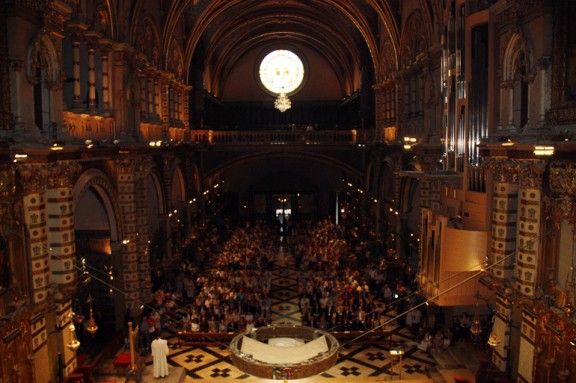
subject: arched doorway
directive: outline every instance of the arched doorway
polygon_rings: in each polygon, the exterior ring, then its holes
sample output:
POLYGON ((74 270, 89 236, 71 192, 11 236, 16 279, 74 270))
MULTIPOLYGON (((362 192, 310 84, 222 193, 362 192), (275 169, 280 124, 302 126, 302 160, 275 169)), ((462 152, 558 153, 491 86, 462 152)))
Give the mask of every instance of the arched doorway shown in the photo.
POLYGON ((171 254, 176 254, 181 248, 182 241, 185 235, 185 228, 187 224, 186 203, 186 188, 183 174, 179 166, 176 166, 172 177, 170 198, 172 211, 168 213, 168 223, 171 236, 171 254))
POLYGON ((76 248, 76 261, 79 268, 77 286, 73 300, 73 311, 87 319, 91 316, 90 309, 99 329, 94 335, 88 332, 86 319, 76 331, 82 347, 87 354, 100 349, 101 345, 113 339, 118 330, 124 327, 124 299, 120 283, 122 279, 121 260, 118 255, 119 241, 113 202, 110 191, 111 187, 104 175, 97 175, 90 171, 81 176, 74 190, 74 228, 76 248))
MULTIPOLYGON (((156 174, 151 173, 147 176, 145 189, 146 191, 146 201, 148 222, 149 244, 149 259, 151 270, 156 270, 160 264, 162 258, 165 252, 167 240, 165 226, 165 217, 166 212, 164 206, 164 200, 160 181, 156 174)), ((153 291, 158 287, 154 284, 154 275, 152 278, 153 284, 153 291)))

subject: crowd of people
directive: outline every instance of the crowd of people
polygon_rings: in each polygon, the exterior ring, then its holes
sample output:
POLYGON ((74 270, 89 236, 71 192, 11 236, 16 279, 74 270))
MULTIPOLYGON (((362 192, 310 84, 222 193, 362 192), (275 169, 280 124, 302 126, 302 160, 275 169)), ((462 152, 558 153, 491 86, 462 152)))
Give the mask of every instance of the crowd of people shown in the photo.
MULTIPOLYGON (((417 284, 412 275, 397 267, 397 261, 373 253, 371 242, 359 235, 358 228, 334 224, 329 218, 317 222, 304 222, 292 228, 288 243, 298 271, 297 292, 302 324, 332 331, 365 331, 379 328, 383 333, 390 332, 398 326, 405 326, 412 331, 418 342, 418 348, 424 351, 447 346, 465 334, 466 318, 452 331, 445 329, 441 312, 425 305, 409 312, 390 323, 390 312, 401 313, 422 302, 417 284)), ((193 333, 208 333, 249 331, 253 328, 268 325, 272 320, 272 270, 279 254, 277 233, 263 222, 244 224, 232 229, 229 225, 201 225, 185 243, 182 263, 173 278, 165 278, 154 293, 152 302, 142 314, 140 329, 142 350, 148 350, 151 340, 163 329, 193 333)))

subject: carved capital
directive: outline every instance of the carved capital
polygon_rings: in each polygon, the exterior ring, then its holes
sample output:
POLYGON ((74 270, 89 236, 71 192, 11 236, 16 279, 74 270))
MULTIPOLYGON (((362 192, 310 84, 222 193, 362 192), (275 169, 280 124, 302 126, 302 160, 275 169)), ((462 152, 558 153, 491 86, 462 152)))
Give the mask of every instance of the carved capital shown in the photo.
POLYGON ((23 164, 18 167, 18 171, 20 178, 24 195, 35 193, 43 193, 46 189, 47 184, 47 180, 50 174, 48 170, 44 164, 37 165, 29 164, 23 164))
POLYGON ((124 159, 119 159, 115 161, 117 173, 120 174, 133 173, 135 169, 135 166, 137 162, 136 159, 132 158, 122 158, 124 159))
POLYGON ((546 196, 543 199, 543 211, 548 212, 546 219, 551 220, 555 228, 559 230, 561 226, 562 221, 566 220, 572 224, 576 224, 576 205, 573 200, 566 197, 559 199, 552 199, 546 196))
POLYGON ((501 159, 491 158, 484 162, 482 166, 484 170, 492 174, 495 182, 515 183, 518 182, 518 177, 520 165, 517 161, 508 159, 501 159))
POLYGON ((544 173, 545 169, 545 165, 544 161, 523 162, 519 168, 519 177, 520 187, 525 188, 540 188, 542 184, 542 177, 544 173))
POLYGON ((3 217, 4 224, 8 223, 14 216, 13 212, 14 204, 13 200, 16 192, 15 172, 13 168, 7 167, 5 168, 0 168, 0 217, 3 217))
POLYGON ((82 169, 81 165, 75 162, 59 162, 54 164, 49 168, 50 173, 50 177, 48 179, 48 188, 57 188, 72 187, 76 178, 82 169))
POLYGON ((565 196, 572 198, 576 195, 576 163, 565 161, 553 161, 549 167, 549 186, 554 195, 565 196))

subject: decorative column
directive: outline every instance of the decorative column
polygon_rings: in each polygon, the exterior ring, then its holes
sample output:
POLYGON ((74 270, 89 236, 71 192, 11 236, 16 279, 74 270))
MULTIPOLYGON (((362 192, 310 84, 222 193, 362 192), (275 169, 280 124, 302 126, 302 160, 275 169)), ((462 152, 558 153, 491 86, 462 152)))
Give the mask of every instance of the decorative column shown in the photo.
POLYGON ((186 130, 186 134, 189 134, 190 127, 189 116, 189 100, 190 88, 188 87, 184 89, 183 94, 183 123, 186 130))
POLYGON ((177 121, 181 121, 182 120, 181 116, 180 103, 180 94, 181 90, 177 86, 174 90, 174 117, 177 121))
POLYGON ((162 86, 160 78, 157 75, 154 79, 154 108, 155 112, 159 119, 163 120, 164 118, 164 108, 160 109, 161 100, 162 86))
MULTIPOLYGON (((174 173, 174 154, 170 153, 165 153, 162 158, 163 168, 162 167, 163 177, 164 195, 167 196, 166 208, 169 213, 176 208, 176 203, 171 199, 172 181, 174 173)), ((166 239, 165 256, 168 260, 172 258, 172 231, 170 215, 164 217, 163 223, 165 226, 166 239)))
POLYGON ((109 47, 106 46, 101 49, 101 55, 102 77, 102 103, 103 111, 105 115, 109 115, 111 110, 110 89, 110 77, 109 73, 110 69, 109 53, 110 51, 109 47))
POLYGON ((125 297, 126 307, 139 308, 138 255, 137 247, 136 212, 134 175, 135 161, 131 159, 116 160, 118 194, 118 198, 122 219, 122 232, 124 237, 122 238, 123 270, 125 297))
POLYGON ((170 125, 172 125, 172 122, 175 117, 174 109, 175 101, 175 94, 174 89, 172 85, 167 85, 167 91, 166 91, 168 103, 168 115, 169 119, 168 120, 170 125))
POLYGON ((51 169, 51 173, 48 179, 48 188, 46 192, 46 209, 47 215, 48 239, 50 254, 51 281, 65 290, 73 290, 76 279, 76 257, 74 227, 74 213, 72 189, 73 180, 82 168, 78 163, 68 162, 54 164, 51 169))
POLYGON ((81 85, 80 81, 81 71, 80 50, 81 42, 75 38, 75 40, 72 44, 73 55, 73 81, 74 79, 73 88, 73 109, 81 109, 81 85))
POLYGON ((96 79, 95 56, 95 50, 93 45, 89 43, 88 48, 88 107, 89 111, 93 113, 96 112, 96 79))
POLYGON ((140 112, 141 120, 146 121, 148 120, 149 112, 147 95, 148 97, 148 80, 145 74, 141 73, 139 76, 140 90, 140 112))
MULTIPOLYGON (((5 53, 0 56, 0 78, 4 79, 0 83, 0 130, 6 130, 11 128, 12 117, 11 106, 11 83, 12 81, 10 68, 11 64, 7 54, 5 53)), ((0 12, 0 52, 8 52, 8 36, 6 12, 0 12)))
POLYGON ((147 100, 148 104, 147 108, 151 119, 154 120, 156 115, 157 111, 155 108, 155 82, 153 78, 149 76, 148 75, 146 79, 147 89, 147 100))
POLYGON ((50 269, 46 225, 46 206, 44 198, 45 184, 48 174, 44 165, 20 165, 18 169, 22 182, 23 188, 23 196, 24 220, 28 239, 27 243, 30 256, 32 285, 32 300, 34 304, 39 304, 45 302, 48 296, 50 280, 50 269))
MULTIPOLYGON (((9 63, 10 79, 9 84, 11 87, 11 91, 6 97, 10 97, 11 94, 11 105, 7 101, 7 110, 10 110, 10 105, 12 110, 12 119, 16 126, 15 129, 18 130, 18 126, 23 124, 22 107, 23 98, 21 94, 22 77, 24 74, 22 60, 10 60, 9 63)), ((6 124, 6 128, 8 128, 13 121, 10 121, 6 124)))
POLYGON ((153 161, 147 157, 136 163, 134 176, 135 192, 136 220, 136 243, 139 256, 138 267, 138 272, 140 291, 140 300, 147 303, 151 298, 151 283, 149 253, 149 243, 151 236, 149 230, 148 219, 147 182, 148 177, 153 166, 153 161))
POLYGON ((493 347, 493 351, 491 355, 492 363, 501 371, 505 372, 507 369, 507 362, 509 354, 510 342, 510 331, 512 307, 511 296, 507 291, 497 291, 494 318, 491 334, 497 340, 497 344, 493 347))
POLYGON ((491 270, 493 275, 497 278, 503 280, 513 277, 514 267, 515 261, 513 255, 516 249, 516 231, 518 192, 517 175, 514 162, 509 161, 497 161, 489 166, 495 177, 493 184, 492 213, 492 230, 491 232, 490 263, 499 262, 491 270))
POLYGON ((549 104, 548 79, 548 69, 550 66, 551 57, 547 56, 542 56, 538 62, 539 71, 540 77, 540 95, 539 126, 543 126, 545 123, 545 114, 549 104))
POLYGON ((520 198, 518 211, 516 273, 516 287, 521 294, 529 297, 533 297, 535 292, 535 283, 538 270, 538 260, 540 256, 541 230, 541 197, 542 175, 544 171, 544 163, 541 161, 535 161, 522 164, 519 170, 520 189, 519 194, 520 198))
POLYGON ((165 142, 168 139, 169 135, 170 120, 171 116, 170 105, 170 85, 165 83, 162 87, 162 91, 163 95, 162 100, 162 107, 161 111, 162 119, 162 126, 163 124, 162 134, 163 134, 162 138, 165 142))

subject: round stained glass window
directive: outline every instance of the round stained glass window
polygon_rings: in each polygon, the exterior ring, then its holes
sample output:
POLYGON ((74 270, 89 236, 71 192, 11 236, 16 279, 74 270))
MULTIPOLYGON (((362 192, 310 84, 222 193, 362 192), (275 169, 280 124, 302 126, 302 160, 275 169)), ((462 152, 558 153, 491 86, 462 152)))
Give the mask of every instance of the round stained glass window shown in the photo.
POLYGON ((260 64, 259 73, 260 80, 263 86, 269 91, 275 94, 290 94, 299 88, 303 81, 304 77, 304 66, 300 58, 293 52, 286 50, 275 50, 266 55, 260 64))

